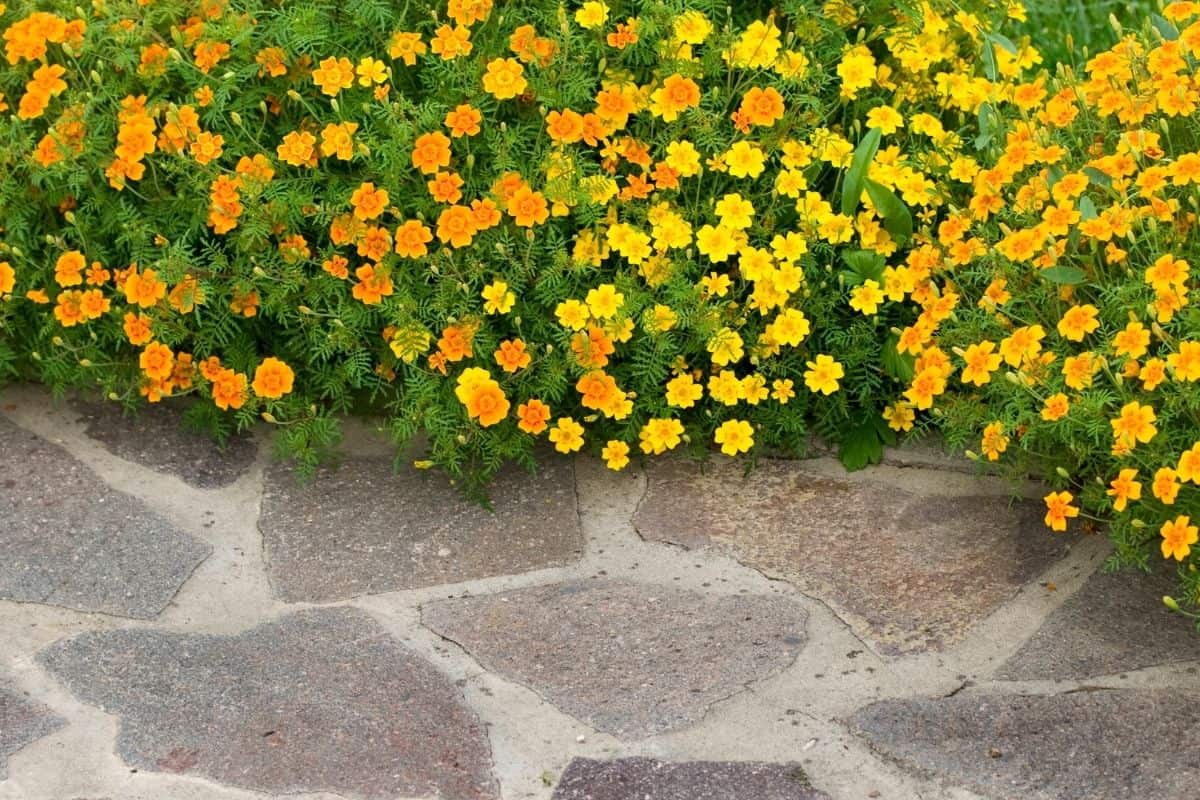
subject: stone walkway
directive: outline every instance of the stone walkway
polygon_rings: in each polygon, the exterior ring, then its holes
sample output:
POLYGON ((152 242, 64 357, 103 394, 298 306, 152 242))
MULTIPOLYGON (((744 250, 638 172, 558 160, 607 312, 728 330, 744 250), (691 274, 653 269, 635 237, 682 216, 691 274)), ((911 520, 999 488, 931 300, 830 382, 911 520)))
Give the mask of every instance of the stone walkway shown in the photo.
POLYGON ((126 419, 112 406, 52 404, 38 388, 10 387, 0 394, 0 763, 0 800, 250 800, 270 797, 471 800, 947 800, 992 799, 1191 800, 1200 785, 1199 635, 1159 603, 1170 576, 1101 573, 1108 546, 1102 536, 1045 532, 1038 501, 1011 502, 1009 485, 971 475, 960 463, 908 452, 873 470, 848 475, 832 460, 764 461, 751 477, 719 458, 703 470, 684 462, 659 462, 646 472, 611 473, 594 460, 552 461, 537 475, 507 472, 495 487, 495 515, 464 502, 438 474, 408 470, 394 476, 388 446, 360 432, 351 436, 341 466, 306 485, 249 439, 220 454, 208 441, 182 433, 170 408, 126 419))

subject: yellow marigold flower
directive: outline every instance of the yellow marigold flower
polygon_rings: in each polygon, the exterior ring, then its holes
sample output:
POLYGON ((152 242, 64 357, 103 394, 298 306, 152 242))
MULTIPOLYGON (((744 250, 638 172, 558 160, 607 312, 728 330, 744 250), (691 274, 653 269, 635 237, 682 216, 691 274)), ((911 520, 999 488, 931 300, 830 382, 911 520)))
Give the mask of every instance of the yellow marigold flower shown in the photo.
POLYGON ((353 63, 346 57, 338 58, 331 57, 322 60, 319 64, 318 68, 313 70, 312 75, 313 80, 323 93, 329 96, 336 96, 341 90, 349 88, 353 85, 355 72, 353 63))
POLYGON ((626 443, 618 440, 609 440, 601 452, 601 456, 605 461, 607 468, 616 471, 624 469, 629 463, 630 446, 626 443))
POLYGON ((1134 442, 1147 443, 1152 440, 1157 433, 1157 429, 1154 424, 1156 416, 1152 407, 1142 405, 1135 400, 1122 407, 1119 417, 1110 421, 1115 441, 1124 443, 1131 447, 1134 442))
POLYGON ((999 459, 1000 455, 1006 451, 1009 443, 1009 438, 1004 433, 1003 424, 997 421, 988 424, 983 431, 981 442, 981 449, 989 461, 995 461, 999 459))
POLYGON ((355 70, 360 86, 367 87, 387 81, 387 72, 386 65, 381 61, 369 56, 361 59, 355 70))
POLYGON ((707 341, 706 348, 712 357, 712 362, 720 367, 737 362, 744 356, 744 343, 742 337, 735 331, 727 327, 723 327, 707 341))
POLYGON ((1117 477, 1110 482, 1110 488, 1106 491, 1107 495, 1114 498, 1113 503, 1114 511, 1123 512, 1126 508, 1129 501, 1135 501, 1141 499, 1142 484, 1135 480, 1139 470, 1131 468, 1125 468, 1120 471, 1117 477))
POLYGON ((498 100, 511 99, 523 93, 527 86, 522 64, 514 58, 497 58, 488 63, 486 73, 483 78, 483 86, 486 91, 498 100))
POLYGON ((691 408, 703 395, 703 387, 695 382, 691 374, 685 373, 671 379, 666 385, 666 400, 669 406, 680 408, 691 408))
POLYGON ((1191 553, 1191 545, 1196 543, 1200 532, 1200 528, 1190 524, 1190 518, 1185 515, 1179 515, 1175 519, 1164 522, 1160 530, 1163 540, 1161 544, 1161 550, 1164 558, 1173 558, 1177 561, 1182 561, 1191 553))
POLYGON ((669 418, 651 418, 642 428, 639 433, 640 447, 645 454, 659 455, 674 448, 680 444, 684 430, 682 423, 678 420, 669 418))
POLYGON ((851 298, 849 304, 853 309, 868 316, 876 314, 880 304, 885 300, 885 295, 879 283, 872 279, 867 279, 860 285, 851 290, 851 298))
POLYGON ((999 368, 1002 360, 1001 355, 995 353, 996 346, 991 340, 970 345, 963 354, 965 365, 962 372, 961 378, 964 383, 982 386, 990 382, 992 372, 999 368))
POLYGON ((1065 531, 1067 527, 1067 519, 1079 516, 1079 509, 1071 504, 1074 498, 1070 492, 1063 491, 1048 493, 1044 498, 1047 509, 1044 519, 1046 525, 1055 531, 1065 531))
POLYGON ((721 446, 721 452, 726 455, 732 456, 749 451, 754 443, 753 428, 748 421, 740 420, 727 420, 716 429, 714 435, 714 442, 721 446))
POLYGON ((766 158, 765 153, 759 145, 745 140, 739 140, 724 155, 724 161, 728 168, 729 175, 736 178, 757 178, 765 169, 766 158))
POLYGON ((843 366, 829 355, 819 354, 812 360, 806 362, 807 369, 804 373, 805 384, 810 391, 827 395, 834 393, 839 389, 839 381, 845 375, 843 366))
POLYGON ((505 281, 497 279, 482 290, 482 296, 485 301, 484 309, 487 314, 505 314, 509 312, 515 303, 515 294, 510 290, 508 285, 505 281))
POLYGON ((1069 410, 1069 401, 1066 395, 1062 393, 1057 393, 1046 398, 1040 413, 1041 418, 1046 421, 1056 421, 1061 419, 1066 416, 1069 410))
POLYGON ((608 19, 610 9, 605 3, 598 0, 587 0, 575 13, 574 17, 577 24, 586 29, 592 30, 602 27, 608 19))
POLYGON ((775 379, 772 383, 771 397, 782 405, 786 405, 795 395, 794 382, 790 379, 775 379))
POLYGON ((915 421, 915 411, 910 404, 903 402, 897 402, 886 407, 882 413, 883 418, 891 429, 898 432, 905 432, 913 429, 915 421))
POLYGON ((583 434, 584 428, 571 417, 560 417, 550 430, 549 439, 555 446, 556 451, 566 454, 576 451, 582 448, 584 441, 583 434))

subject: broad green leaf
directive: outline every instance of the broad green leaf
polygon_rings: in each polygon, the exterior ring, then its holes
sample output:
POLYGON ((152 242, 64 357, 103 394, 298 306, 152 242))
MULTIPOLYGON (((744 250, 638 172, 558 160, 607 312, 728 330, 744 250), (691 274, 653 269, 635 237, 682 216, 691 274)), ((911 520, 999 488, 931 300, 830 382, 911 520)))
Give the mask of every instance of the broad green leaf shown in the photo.
POLYGON ((1015 44, 1008 38, 1001 34, 992 32, 984 35, 995 44, 1013 55, 1018 55, 1018 50, 1015 44))
POLYGON ((847 431, 841 442, 839 450, 839 458, 844 466, 851 471, 859 470, 870 464, 878 464, 883 454, 883 443, 873 420, 869 420, 847 431))
POLYGON ((885 264, 885 258, 876 252, 868 250, 843 251, 843 259, 857 277, 859 282, 870 279, 881 283, 885 264))
POLYGON ((852 215, 860 203, 861 195, 870 163, 878 149, 882 135, 880 129, 872 127, 866 134, 856 148, 850 166, 845 175, 843 186, 841 208, 843 214, 852 215))
POLYGON ((914 368, 914 359, 912 355, 899 353, 897 348, 898 342, 898 335, 892 334, 884 343, 881 354, 881 364, 885 372, 898 381, 907 382, 911 380, 915 373, 914 368))
POLYGON ((980 107, 978 113, 978 128, 980 132, 975 139, 975 144, 976 150, 982 150, 991 142, 993 135, 995 113, 990 103, 984 102, 980 107))
POLYGON ((1083 271, 1075 267, 1059 265, 1042 270, 1039 274, 1043 277, 1052 282, 1058 284, 1080 284, 1086 277, 1083 271))
POLYGON ((910 211, 900 198, 890 189, 868 178, 865 182, 868 195, 880 216, 884 218, 884 227, 898 244, 903 244, 913 235, 913 220, 910 211))
POLYGON ((1079 209, 1082 221, 1094 219, 1098 216, 1097 210, 1093 201, 1087 196, 1082 196, 1079 202, 1079 209))
POLYGON ((1169 21, 1160 15, 1152 12, 1150 19, 1153 26, 1166 41, 1175 41, 1180 35, 1178 29, 1169 21))
POLYGON ((994 51, 994 44, 992 40, 985 36, 983 40, 982 52, 985 74, 989 81, 995 82, 998 77, 998 68, 994 51))
POLYGON ((1106 187, 1111 186, 1111 178, 1105 173, 1093 167, 1086 166, 1081 170, 1088 178, 1091 183, 1106 187))

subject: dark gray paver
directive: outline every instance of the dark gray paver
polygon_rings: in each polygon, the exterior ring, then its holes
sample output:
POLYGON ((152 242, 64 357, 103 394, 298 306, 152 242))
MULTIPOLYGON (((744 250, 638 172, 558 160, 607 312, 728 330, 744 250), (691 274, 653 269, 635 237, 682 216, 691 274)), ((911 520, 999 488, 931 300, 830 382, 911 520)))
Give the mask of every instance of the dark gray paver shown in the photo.
POLYGON ((560 709, 601 731, 625 738, 641 738, 699 722, 709 706, 788 666, 805 643, 806 614, 801 607, 786 598, 771 596, 719 596, 616 580, 572 582, 432 603, 422 607, 422 621, 437 633, 460 644, 487 669, 529 687, 560 709))
POLYGON ((608 761, 579 758, 572 760, 556 787, 553 800, 707 800, 828 800, 827 795, 812 788, 807 776, 799 764, 775 764, 755 762, 663 762, 648 758, 635 757, 608 761))
POLYGON ((65 724, 65 720, 40 703, 33 702, 11 690, 0 686, 0 780, 4 780, 7 776, 8 757, 32 742, 56 730, 65 724))
POLYGON ((648 491, 634 519, 643 538, 695 548, 710 547, 833 604, 881 652, 894 654, 940 648, 961 639, 970 626, 996 609, 1064 553, 1064 538, 1051 535, 1042 524, 1039 504, 992 496, 924 496, 878 482, 856 482, 820 476, 808 471, 801 461, 762 460, 747 478, 741 466, 724 460, 701 467, 679 459, 663 459, 648 468, 648 491))
POLYGON ((535 475, 513 467, 501 473, 491 490, 495 512, 465 498, 442 474, 406 468, 395 474, 391 458, 349 458, 336 469, 321 469, 313 481, 301 484, 289 468, 277 465, 268 471, 260 525, 264 536, 269 573, 278 596, 287 601, 323 602, 368 594, 438 585, 568 564, 582 556, 584 542, 576 506, 573 466, 566 459, 548 459, 535 475))
POLYGON ((404 647, 363 611, 344 608, 302 610, 231 637, 138 630, 89 633, 55 643, 38 655, 39 662, 81 699, 121 718, 117 749, 124 761, 142 770, 199 775, 214 781, 265 792, 290 793, 322 791, 364 798, 433 797, 443 800, 497 798, 486 731, 453 684, 430 664, 404 647))
POLYGON ((1051 696, 958 694, 953 697, 883 701, 856 712, 850 724, 881 752, 912 768, 1000 800, 1193 800, 1200 785, 1200 751, 1191 745, 1200 737, 1200 711, 1193 691, 1160 689, 1078 691, 1051 696))
POLYGON ((157 471, 171 474, 198 488, 219 488, 233 483, 250 468, 256 456, 256 446, 251 438, 244 436, 232 437, 223 448, 214 438, 188 430, 182 419, 182 409, 178 404, 166 402, 141 408, 132 416, 116 403, 80 403, 75 405, 86 425, 85 433, 117 456, 157 471))
POLYGON ((212 551, 208 545, 180 530, 137 499, 106 486, 93 471, 62 448, 0 417, 0 487, 0 599, 52 604, 80 610, 140 618, 153 618, 167 605, 198 564, 212 551))
POLYGON ((1181 615, 1168 612, 1161 598, 1178 590, 1177 580, 1165 569, 1153 574, 1131 571, 1095 574, 1063 604, 999 671, 997 677, 1012 680, 1041 679, 1074 679, 1111 674, 1157 665, 1200 660, 1200 639, 1191 620, 1181 615))

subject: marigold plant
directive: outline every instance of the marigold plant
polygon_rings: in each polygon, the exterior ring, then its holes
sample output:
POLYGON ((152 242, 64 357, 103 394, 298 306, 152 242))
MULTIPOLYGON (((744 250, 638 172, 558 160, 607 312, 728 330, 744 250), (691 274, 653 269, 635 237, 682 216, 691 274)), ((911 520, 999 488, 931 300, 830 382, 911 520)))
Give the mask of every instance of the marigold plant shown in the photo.
POLYGON ((850 467, 878 460, 883 444, 937 427, 980 459, 1047 474, 1046 524, 1061 531, 1079 517, 1111 520, 1120 560, 1145 566, 1152 556, 1181 564, 1191 601, 1200 587, 1192 571, 1200 506, 1200 321, 1188 303, 1200 160, 1195 132, 1200 36, 1196 3, 1176 2, 1110 50, 1052 70, 1027 39, 1005 37, 1005 25, 1025 18, 1020 4, 787 0, 774 4, 694 0, 497 4, 487 0, 449 0, 445 5, 247 0, 98 0, 89 7, 23 0, 0 8, 5 63, 0 80, 0 372, 99 391, 129 405, 192 395, 191 420, 221 435, 264 420, 278 428, 280 449, 310 467, 335 440, 340 413, 383 414, 398 445, 423 433, 430 460, 476 489, 507 459, 531 464, 537 447, 598 453, 616 471, 642 457, 682 450, 731 456, 803 451, 812 433, 837 442, 850 467))

